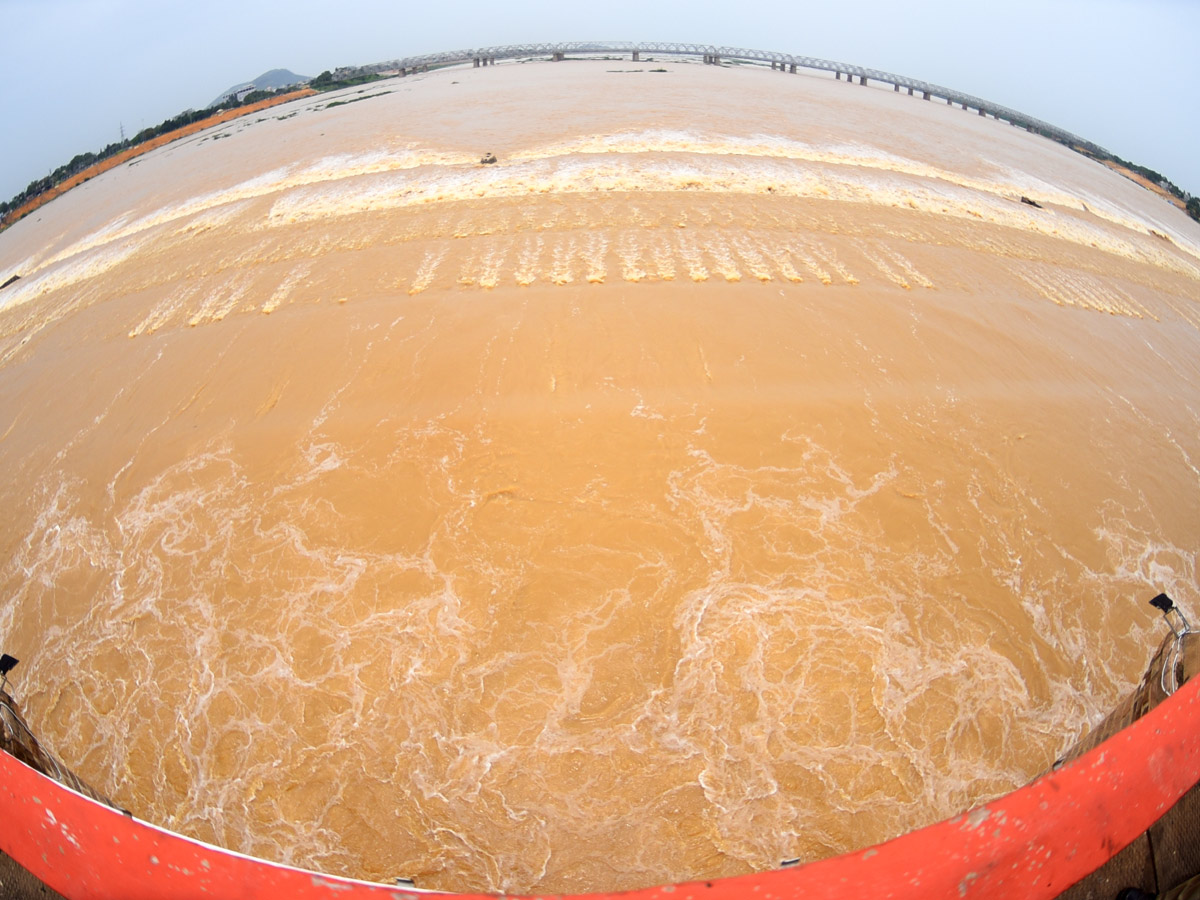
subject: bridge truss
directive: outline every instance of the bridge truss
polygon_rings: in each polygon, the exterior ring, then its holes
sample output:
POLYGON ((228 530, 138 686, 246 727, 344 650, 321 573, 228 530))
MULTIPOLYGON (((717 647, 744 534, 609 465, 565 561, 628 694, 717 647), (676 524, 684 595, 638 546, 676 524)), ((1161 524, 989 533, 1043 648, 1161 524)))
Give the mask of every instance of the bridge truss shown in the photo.
POLYGON ((942 86, 896 74, 840 62, 779 52, 702 44, 663 42, 585 42, 531 43, 446 51, 402 58, 354 68, 338 70, 338 75, 397 72, 402 75, 435 67, 471 62, 475 65, 489 65, 502 60, 542 58, 561 60, 570 55, 631 54, 635 60, 643 53, 650 54, 695 57, 712 64, 730 61, 771 64, 773 68, 794 72, 800 68, 836 73, 836 77, 857 78, 860 84, 876 81, 927 99, 936 98, 1044 135, 1060 142, 1096 153, 1107 154, 1104 149, 1071 133, 1045 122, 998 104, 942 86))

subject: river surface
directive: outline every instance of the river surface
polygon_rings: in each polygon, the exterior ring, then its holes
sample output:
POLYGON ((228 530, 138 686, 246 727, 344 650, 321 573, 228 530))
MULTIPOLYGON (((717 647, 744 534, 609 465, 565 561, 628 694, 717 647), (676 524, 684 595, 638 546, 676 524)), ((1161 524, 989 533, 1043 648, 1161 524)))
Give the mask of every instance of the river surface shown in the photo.
POLYGON ((23 661, 13 685, 33 725, 68 764, 142 818, 229 848, 332 873, 452 890, 592 891, 741 873, 865 846, 981 803, 1036 776, 1134 684, 1165 628, 1146 600, 1163 589, 1196 613, 1200 473, 1200 227, 1148 191, 1065 147, 972 112, 818 74, 624 59, 449 69, 301 100, 179 141, 84 184, 0 234, 0 311, 0 643, 23 661))

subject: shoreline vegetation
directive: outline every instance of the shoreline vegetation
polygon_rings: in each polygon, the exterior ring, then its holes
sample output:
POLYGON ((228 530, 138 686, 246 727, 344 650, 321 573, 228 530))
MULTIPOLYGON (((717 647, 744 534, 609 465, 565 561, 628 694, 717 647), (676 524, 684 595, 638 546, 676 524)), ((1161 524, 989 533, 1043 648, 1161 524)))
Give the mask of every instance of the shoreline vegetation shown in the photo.
MULTIPOLYGON (((207 128, 262 110, 308 96, 383 80, 391 76, 356 67, 343 67, 333 72, 326 70, 299 89, 278 93, 270 91, 252 91, 236 105, 215 110, 188 110, 151 128, 145 129, 131 139, 111 144, 97 153, 83 153, 41 179, 35 180, 22 192, 7 202, 0 201, 0 231, 74 187, 110 169, 159 147, 207 128)), ((1094 160, 1158 195, 1187 214, 1192 219, 1200 223, 1200 197, 1192 196, 1156 171, 1127 161, 1110 153, 1098 153, 1075 144, 1058 141, 1073 150, 1094 160)), ((1052 135, 1043 135, 1052 140, 1059 140, 1052 135)))
POLYGON ((1154 170, 1132 163, 1110 154, 1098 154, 1083 148, 1071 145, 1072 149, 1098 162, 1156 194, 1183 211, 1192 219, 1200 222, 1200 198, 1191 195, 1154 170))
POLYGON ((8 227, 69 190, 107 171, 155 149, 208 128, 288 102, 317 94, 317 90, 305 87, 281 93, 262 91, 251 92, 236 106, 185 112, 158 125, 144 130, 128 140, 111 144, 98 152, 81 154, 45 177, 32 182, 23 192, 7 202, 0 202, 0 231, 8 227))

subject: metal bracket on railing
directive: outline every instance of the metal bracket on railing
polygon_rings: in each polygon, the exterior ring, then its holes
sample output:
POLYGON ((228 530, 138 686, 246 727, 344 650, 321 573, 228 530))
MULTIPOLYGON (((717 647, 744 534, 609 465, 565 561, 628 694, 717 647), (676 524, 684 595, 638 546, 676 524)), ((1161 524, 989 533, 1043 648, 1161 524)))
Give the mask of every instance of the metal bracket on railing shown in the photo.
POLYGON ((16 666, 19 661, 18 659, 8 654, 2 654, 0 657, 0 691, 7 691, 7 674, 16 666))
POLYGON ((1187 618, 1166 593, 1161 593, 1149 602, 1154 607, 1162 611, 1164 617, 1176 638, 1193 631, 1187 618), (1179 629, 1169 616, 1173 611, 1182 623, 1179 629))

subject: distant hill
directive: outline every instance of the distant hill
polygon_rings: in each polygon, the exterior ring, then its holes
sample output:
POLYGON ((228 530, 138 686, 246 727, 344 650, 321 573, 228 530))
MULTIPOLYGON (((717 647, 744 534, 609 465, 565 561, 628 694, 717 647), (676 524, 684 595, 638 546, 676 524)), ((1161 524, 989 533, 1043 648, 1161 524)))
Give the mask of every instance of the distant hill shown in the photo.
POLYGON ((297 84, 307 83, 312 80, 311 76, 298 75, 286 69, 271 69, 251 81, 235 85, 222 92, 208 107, 216 106, 232 95, 242 95, 254 90, 273 90, 297 84))

